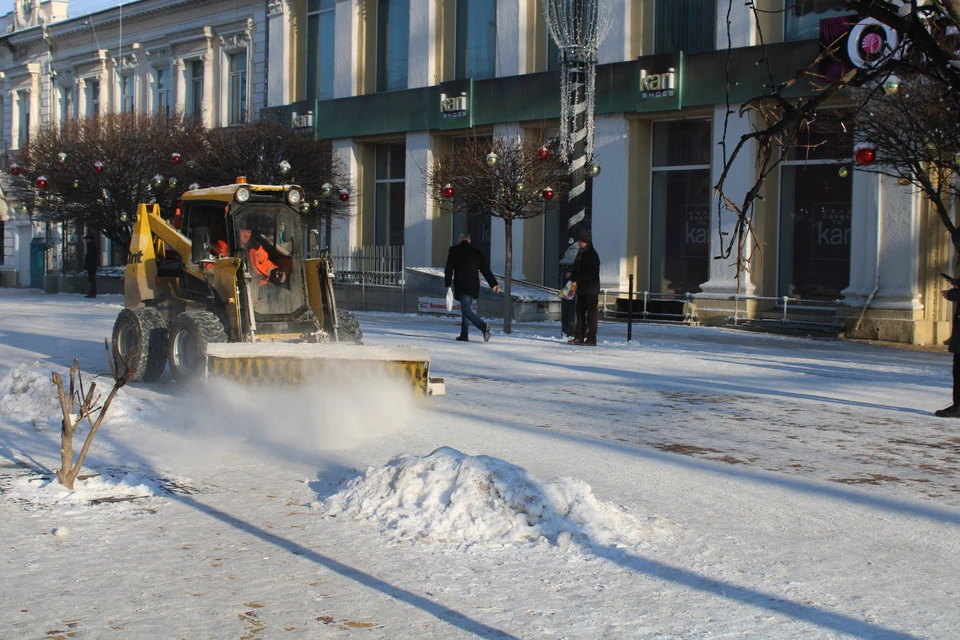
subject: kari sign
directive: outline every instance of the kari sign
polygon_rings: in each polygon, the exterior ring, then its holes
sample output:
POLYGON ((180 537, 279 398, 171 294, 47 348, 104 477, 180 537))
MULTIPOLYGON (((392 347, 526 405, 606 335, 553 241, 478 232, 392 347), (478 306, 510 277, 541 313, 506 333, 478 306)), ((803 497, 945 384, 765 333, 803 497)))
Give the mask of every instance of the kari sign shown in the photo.
MULTIPOLYGON (((418 313, 432 313, 456 315, 460 315, 460 302, 455 300, 451 311, 446 311, 446 300, 443 298, 432 298, 420 297, 418 300, 418 313)), ((478 307, 477 300, 473 300, 472 311, 476 314, 478 307)))

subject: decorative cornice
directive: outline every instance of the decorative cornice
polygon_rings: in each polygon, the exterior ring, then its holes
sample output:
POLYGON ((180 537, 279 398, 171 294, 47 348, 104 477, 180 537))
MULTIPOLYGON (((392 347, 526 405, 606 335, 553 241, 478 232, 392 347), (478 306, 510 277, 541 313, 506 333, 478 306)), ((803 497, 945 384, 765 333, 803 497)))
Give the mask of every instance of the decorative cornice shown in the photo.
POLYGON ((268 17, 274 15, 283 13, 286 5, 286 0, 269 0, 267 12, 268 17))
POLYGON ((250 40, 250 35, 246 32, 242 32, 226 36, 220 36, 219 41, 220 46, 226 53, 235 53, 245 49, 248 47, 250 40))

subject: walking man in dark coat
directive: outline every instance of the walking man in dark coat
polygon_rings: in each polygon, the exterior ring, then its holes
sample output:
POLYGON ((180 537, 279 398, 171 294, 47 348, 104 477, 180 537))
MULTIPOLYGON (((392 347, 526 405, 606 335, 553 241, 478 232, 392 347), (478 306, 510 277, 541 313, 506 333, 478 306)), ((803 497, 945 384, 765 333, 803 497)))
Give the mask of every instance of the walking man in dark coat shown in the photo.
POLYGON ((576 283, 576 329, 574 338, 568 343, 575 345, 596 346, 596 342, 598 326, 598 300, 600 292, 600 259, 592 244, 592 234, 588 231, 582 231, 578 238, 578 243, 580 250, 571 271, 566 274, 569 279, 576 283))
POLYGON ((449 289, 452 283, 455 298, 460 302, 462 319, 460 335, 456 339, 460 341, 468 341, 468 320, 482 332, 485 342, 490 340, 490 328, 472 309, 473 301, 479 297, 480 287, 479 272, 483 275, 495 293, 499 293, 500 288, 494 275, 490 269, 488 260, 479 249, 472 247, 470 234, 460 233, 459 244, 452 246, 449 250, 445 270, 445 286, 449 289))
POLYGON ((96 275, 100 260, 99 249, 92 233, 85 234, 84 263, 84 269, 86 270, 89 284, 89 292, 86 297, 91 298, 95 298, 97 294, 96 275))
MULTIPOLYGON (((960 282, 951 279, 952 288, 942 290, 941 294, 944 299, 954 303, 954 310, 951 336, 949 340, 949 350, 953 355, 953 363, 952 372, 953 383, 952 404, 946 408, 935 411, 936 417, 960 418, 960 282)), ((955 247, 960 248, 960 228, 956 228, 951 235, 955 247)))

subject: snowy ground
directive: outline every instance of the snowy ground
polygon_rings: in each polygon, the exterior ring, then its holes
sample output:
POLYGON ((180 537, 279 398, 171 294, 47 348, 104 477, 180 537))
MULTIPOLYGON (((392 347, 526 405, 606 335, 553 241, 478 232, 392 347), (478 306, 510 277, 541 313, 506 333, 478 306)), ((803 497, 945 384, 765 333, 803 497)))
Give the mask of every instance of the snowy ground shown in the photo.
POLYGON ((167 384, 133 384, 122 390, 96 439, 83 477, 72 494, 49 479, 59 466, 59 417, 48 375, 79 358, 87 382, 107 369, 103 344, 123 299, 0 290, 0 638, 756 638, 960 638, 960 421, 934 418, 930 412, 949 403, 950 357, 947 353, 676 326, 638 326, 627 344, 624 325, 601 324, 599 348, 573 348, 561 341, 556 324, 517 325, 510 337, 495 331, 491 342, 457 343, 458 322, 446 318, 359 313, 367 344, 425 346, 433 357, 432 374, 446 378, 447 396, 417 400, 384 382, 269 393, 223 387, 181 390, 167 384))

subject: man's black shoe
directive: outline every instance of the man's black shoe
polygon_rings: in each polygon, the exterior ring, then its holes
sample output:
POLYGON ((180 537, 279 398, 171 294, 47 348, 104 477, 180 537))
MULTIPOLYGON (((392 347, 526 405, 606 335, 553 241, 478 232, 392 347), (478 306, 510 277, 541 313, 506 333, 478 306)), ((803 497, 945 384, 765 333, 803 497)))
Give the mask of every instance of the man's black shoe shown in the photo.
POLYGON ((490 340, 490 329, 489 324, 485 324, 484 326, 483 333, 483 338, 486 343, 490 340))
POLYGON ((953 404, 943 409, 935 411, 935 416, 939 417, 952 418, 960 418, 960 405, 953 404))
POLYGON ((461 335, 456 338, 457 341, 469 341, 469 340, 468 336, 464 335, 461 335))

